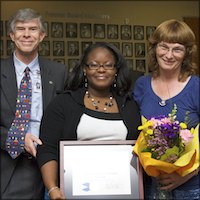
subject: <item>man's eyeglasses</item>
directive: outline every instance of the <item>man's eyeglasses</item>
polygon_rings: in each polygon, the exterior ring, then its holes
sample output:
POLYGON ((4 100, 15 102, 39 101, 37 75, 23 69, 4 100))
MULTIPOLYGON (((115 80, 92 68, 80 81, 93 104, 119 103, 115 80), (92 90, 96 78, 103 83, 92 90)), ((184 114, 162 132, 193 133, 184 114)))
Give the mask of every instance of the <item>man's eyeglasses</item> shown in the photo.
POLYGON ((106 70, 113 70, 115 68, 115 64, 103 64, 91 63, 89 64, 85 64, 88 68, 92 70, 96 70, 100 68, 101 67, 102 67, 106 70))
POLYGON ((172 51, 173 55, 181 55, 185 53, 185 48, 183 47, 173 47, 175 48, 170 47, 165 44, 157 44, 157 46, 159 50, 160 51, 165 54, 169 52, 170 51, 172 51))

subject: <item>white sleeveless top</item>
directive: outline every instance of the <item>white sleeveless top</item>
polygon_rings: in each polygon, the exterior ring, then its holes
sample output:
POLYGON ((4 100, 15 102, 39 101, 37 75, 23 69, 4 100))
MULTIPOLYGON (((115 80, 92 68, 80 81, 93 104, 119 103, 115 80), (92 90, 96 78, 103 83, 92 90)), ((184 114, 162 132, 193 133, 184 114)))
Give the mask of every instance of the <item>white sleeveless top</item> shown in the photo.
POLYGON ((78 140, 126 140, 126 139, 128 132, 127 128, 124 123, 119 113, 107 113, 95 111, 87 109, 86 109, 84 113, 81 117, 80 121, 77 127, 77 136, 78 140))

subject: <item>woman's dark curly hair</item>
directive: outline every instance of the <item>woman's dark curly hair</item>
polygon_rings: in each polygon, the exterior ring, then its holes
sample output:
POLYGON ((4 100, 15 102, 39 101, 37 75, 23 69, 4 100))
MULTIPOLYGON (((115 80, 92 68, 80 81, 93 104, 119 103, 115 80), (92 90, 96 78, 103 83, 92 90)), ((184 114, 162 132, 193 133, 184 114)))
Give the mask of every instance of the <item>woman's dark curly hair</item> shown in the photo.
POLYGON ((84 73, 83 69, 85 65, 86 63, 87 65, 88 55, 95 49, 100 48, 104 48, 110 51, 113 55, 115 59, 115 66, 117 69, 116 83, 116 87, 112 87, 111 90, 115 90, 118 94, 122 96, 129 91, 129 90, 131 86, 131 79, 128 67, 125 59, 119 50, 113 44, 105 42, 100 42, 93 44, 86 48, 82 56, 79 61, 72 70, 69 76, 65 89, 75 90, 79 88, 84 87, 85 81, 84 73))
POLYGON ((152 76, 155 77, 159 76, 159 68, 156 56, 156 50, 157 44, 163 41, 165 42, 172 43, 178 43, 184 45, 186 49, 185 57, 184 58, 179 76, 179 81, 183 81, 189 76, 197 73, 197 66, 195 62, 197 48, 195 42, 195 36, 193 32, 190 28, 185 22, 172 19, 164 22, 159 25, 149 39, 148 54, 148 66, 151 72, 152 72, 152 76))

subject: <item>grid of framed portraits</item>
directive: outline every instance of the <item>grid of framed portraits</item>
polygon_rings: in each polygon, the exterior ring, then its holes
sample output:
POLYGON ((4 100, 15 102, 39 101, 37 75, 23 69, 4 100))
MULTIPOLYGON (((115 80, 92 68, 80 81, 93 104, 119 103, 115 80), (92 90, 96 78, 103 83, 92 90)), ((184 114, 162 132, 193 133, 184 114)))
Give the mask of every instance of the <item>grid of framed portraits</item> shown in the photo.
MULTIPOLYGON (((75 64, 83 53, 86 48, 93 43, 101 41, 106 41, 111 43, 115 45, 122 53, 127 61, 128 66, 134 70, 143 71, 147 72, 145 59, 146 57, 146 43, 148 39, 153 33, 156 27, 152 26, 121 24, 86 23, 66 22, 61 22, 51 21, 53 22, 46 21, 45 24, 46 32, 46 36, 43 42, 40 43, 39 50, 39 54, 52 60, 63 63, 69 66, 70 69, 73 68, 75 64)), ((7 29, 6 27, 7 21, 0 20, 0 33, 1 37, 0 44, 0 56, 5 57, 11 55, 14 49, 13 43, 7 35, 7 29)))

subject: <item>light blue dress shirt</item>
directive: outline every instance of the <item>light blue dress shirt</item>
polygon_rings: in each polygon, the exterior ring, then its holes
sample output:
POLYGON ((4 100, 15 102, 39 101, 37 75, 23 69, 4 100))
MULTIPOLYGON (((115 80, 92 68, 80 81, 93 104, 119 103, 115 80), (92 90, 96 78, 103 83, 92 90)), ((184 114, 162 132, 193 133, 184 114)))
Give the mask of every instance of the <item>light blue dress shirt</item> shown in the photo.
POLYGON ((38 137, 39 137, 39 132, 40 124, 43 112, 42 95, 42 87, 40 69, 38 60, 38 56, 31 62, 28 65, 22 62, 16 57, 15 52, 14 55, 14 62, 16 73, 17 80, 17 84, 18 88, 20 87, 20 83, 24 75, 24 71, 27 66, 30 68, 30 75, 32 83, 32 97, 31 114, 30 125, 28 131, 28 133, 30 133, 38 137))

